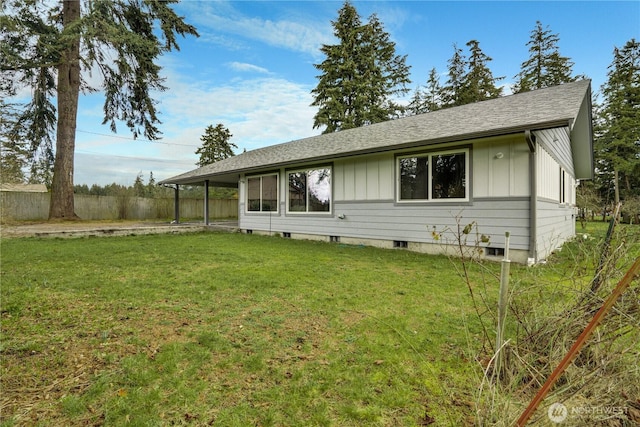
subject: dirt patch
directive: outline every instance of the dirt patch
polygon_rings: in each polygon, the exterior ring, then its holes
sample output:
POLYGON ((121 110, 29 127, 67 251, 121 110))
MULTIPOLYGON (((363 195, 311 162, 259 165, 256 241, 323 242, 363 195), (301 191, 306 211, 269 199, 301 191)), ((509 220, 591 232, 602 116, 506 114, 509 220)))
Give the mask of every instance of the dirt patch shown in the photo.
POLYGON ((237 221, 221 221, 211 222, 208 227, 201 223, 185 223, 175 224, 166 222, 104 221, 65 221, 63 222, 45 222, 9 223, 0 225, 0 237, 5 238, 32 237, 57 237, 61 238, 69 237, 104 236, 124 235, 159 234, 194 232, 211 229, 226 229, 233 230, 237 228, 237 221))
POLYGON ((10 223, 0 225, 0 235, 3 237, 34 237, 40 235, 78 231, 117 229, 136 228, 154 226, 167 226, 167 223, 124 222, 100 221, 56 221, 52 222, 38 222, 10 223))

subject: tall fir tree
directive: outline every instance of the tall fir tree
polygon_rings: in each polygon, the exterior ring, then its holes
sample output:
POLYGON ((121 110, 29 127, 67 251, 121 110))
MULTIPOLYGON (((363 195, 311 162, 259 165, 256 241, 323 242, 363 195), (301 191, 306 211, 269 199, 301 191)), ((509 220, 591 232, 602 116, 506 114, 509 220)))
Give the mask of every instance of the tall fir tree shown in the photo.
POLYGON ((409 115, 415 115, 435 111, 442 108, 443 89, 441 85, 439 76, 435 67, 431 69, 425 86, 416 88, 413 96, 408 108, 409 115))
POLYGON ((561 56, 558 44, 560 39, 558 33, 553 33, 548 27, 544 29, 540 21, 537 21, 534 29, 530 34, 530 39, 527 43, 529 50, 529 58, 521 64, 521 70, 515 77, 516 81, 513 89, 515 93, 519 93, 575 81, 576 77, 572 76, 572 72, 573 62, 567 57, 561 56))
POLYGON ((60 2, 34 2, 30 0, 11 0, 6 14, 0 17, 0 89, 3 95, 14 95, 17 89, 28 87, 32 90, 32 101, 24 106, 20 120, 24 129, 29 129, 32 153, 40 149, 45 153, 44 159, 50 161, 53 156, 53 136, 55 130, 55 147, 49 218, 54 219, 74 219, 73 179, 76 123, 80 91, 98 91, 82 79, 81 68, 101 73, 101 90, 105 93, 104 120, 115 131, 117 121, 123 121, 135 137, 142 134, 149 139, 157 139, 159 135, 156 101, 152 97, 152 92, 166 90, 157 60, 165 52, 178 48, 176 36, 197 35, 197 31, 174 12, 171 5, 176 0, 126 2, 106 0, 64 0, 60 2))
POLYGON ((425 94, 419 85, 414 91, 413 96, 412 94, 411 100, 406 109, 406 114, 409 116, 425 113, 427 112, 425 103, 425 99, 426 95, 425 94))
POLYGON ((460 89, 459 101, 463 104, 471 103, 499 97, 502 93, 502 88, 496 86, 496 83, 505 77, 495 78, 487 64, 493 60, 482 51, 477 40, 471 40, 466 44, 469 49, 469 58, 467 62, 467 71, 463 78, 462 86, 460 89))
POLYGON ((143 179, 142 176, 142 172, 139 172, 134 182, 133 187, 133 192, 134 196, 139 197, 145 197, 147 189, 143 179))
POLYGON ((425 102, 426 110, 430 112, 438 110, 442 108, 443 88, 440 83, 440 77, 435 67, 430 70, 424 92, 425 98, 425 102))
POLYGON ((336 45, 322 45, 321 52, 327 57, 322 63, 313 65, 322 72, 318 77, 318 84, 312 93, 315 97, 314 102, 310 105, 320 107, 314 118, 314 129, 326 125, 325 133, 337 131, 342 129, 356 127, 355 120, 355 114, 360 100, 359 95, 363 90, 357 70, 357 62, 361 54, 359 50, 359 38, 362 25, 360 17, 354 7, 346 2, 339 11, 337 20, 332 22, 335 37, 339 40, 340 44, 336 45))
POLYGON ((410 67, 406 63, 407 55, 397 55, 395 42, 391 41, 389 33, 385 31, 384 26, 375 13, 369 17, 368 23, 365 27, 367 37, 365 37, 368 47, 366 58, 369 65, 365 65, 365 69, 369 69, 371 73, 373 86, 369 94, 369 113, 365 120, 365 124, 375 123, 399 117, 404 113, 404 106, 394 100, 393 96, 402 96, 410 90, 406 86, 411 83, 410 77, 410 67))
POLYGON ((157 194, 159 189, 157 185, 156 186, 156 181, 152 171, 150 171, 149 179, 147 184, 146 193, 147 197, 153 197, 157 194))
POLYGON ((462 92, 464 85, 466 70, 466 58, 461 48, 454 44, 454 53, 448 61, 448 79, 443 89, 443 107, 452 107, 462 105, 465 103, 462 97, 462 92))
POLYGON ((614 58, 609 67, 608 78, 601 90, 603 100, 598 115, 595 143, 596 155, 600 172, 609 174, 617 177, 616 187, 622 190, 620 195, 622 199, 640 196, 640 43, 632 38, 621 48, 615 48, 613 54, 614 58))
POLYGON ((323 62, 314 66, 322 72, 318 77, 318 84, 312 91, 314 102, 310 105, 320 107, 314 118, 314 128, 325 127, 324 134, 392 119, 402 114, 404 108, 393 100, 392 96, 406 93, 409 81, 409 68, 406 64, 406 56, 396 55, 395 43, 391 41, 381 22, 375 14, 370 17, 368 22, 363 24, 355 7, 347 1, 339 11, 337 20, 332 22, 335 36, 340 44, 321 46, 321 52, 327 57, 323 62))
POLYGON ((200 156, 199 160, 196 164, 200 167, 234 156, 235 154, 233 150, 238 148, 236 144, 230 142, 230 138, 233 136, 227 128, 222 123, 215 126, 209 125, 205 130, 205 134, 200 139, 204 144, 194 152, 200 156))

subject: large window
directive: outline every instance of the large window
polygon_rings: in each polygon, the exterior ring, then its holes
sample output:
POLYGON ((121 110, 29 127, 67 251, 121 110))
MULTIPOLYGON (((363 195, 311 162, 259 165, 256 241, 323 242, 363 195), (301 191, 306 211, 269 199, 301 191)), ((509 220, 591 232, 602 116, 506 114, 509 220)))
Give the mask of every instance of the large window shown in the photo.
POLYGON ((255 176, 247 178, 247 211, 252 212, 274 212, 278 211, 278 178, 277 174, 268 174, 270 175, 255 176))
POLYGON ((318 168, 288 172, 288 212, 299 213, 331 212, 331 167, 324 167, 318 168))
POLYGON ((468 149, 435 153, 428 153, 416 155, 398 157, 398 164, 399 182, 398 197, 399 201, 453 201, 468 200, 468 149))

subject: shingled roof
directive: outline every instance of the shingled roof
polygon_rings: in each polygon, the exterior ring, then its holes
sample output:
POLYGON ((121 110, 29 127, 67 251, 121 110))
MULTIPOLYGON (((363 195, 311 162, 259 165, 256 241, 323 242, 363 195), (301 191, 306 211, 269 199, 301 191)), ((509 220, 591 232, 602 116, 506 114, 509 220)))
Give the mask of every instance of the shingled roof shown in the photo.
POLYGON ((580 125, 590 127, 579 132, 583 139, 588 137, 588 150, 592 151, 590 111, 584 112, 586 106, 590 110, 590 80, 582 80, 575 82, 432 112, 332 133, 315 136, 249 151, 209 165, 163 180, 159 184, 197 184, 206 180, 219 184, 236 184, 240 173, 256 171, 303 163, 321 161, 363 154, 387 151, 414 146, 421 146, 453 141, 459 141, 555 127, 567 126, 572 132, 580 114, 588 114, 588 120, 579 120, 580 125))

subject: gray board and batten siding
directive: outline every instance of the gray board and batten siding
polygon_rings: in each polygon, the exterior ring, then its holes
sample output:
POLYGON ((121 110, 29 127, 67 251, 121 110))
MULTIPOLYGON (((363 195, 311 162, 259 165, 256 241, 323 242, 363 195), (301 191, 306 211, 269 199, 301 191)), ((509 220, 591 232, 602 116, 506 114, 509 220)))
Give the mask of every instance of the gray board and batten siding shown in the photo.
POLYGON ((201 184, 206 181, 211 185, 237 186, 239 190, 239 229, 252 232, 279 233, 287 236, 386 246, 403 241, 409 249, 430 252, 447 252, 458 227, 476 221, 478 232, 490 236, 489 246, 503 247, 505 230, 511 233, 510 245, 516 261, 527 262, 538 261, 575 234, 574 211, 576 179, 592 179, 593 167, 590 91, 590 81, 584 80, 576 82, 338 132, 316 136, 246 152, 222 161, 161 181, 161 184, 201 184), (468 169, 465 181, 469 191, 463 201, 430 201, 423 203, 407 203, 399 198, 398 158, 434 152, 466 149, 468 169), (328 167, 331 171, 331 202, 328 212, 302 214, 287 211, 288 172, 309 167, 328 167), (276 212, 250 212, 247 206, 247 179, 265 173, 278 175, 278 208, 276 212))
MULTIPOLYGON (((402 150, 387 153, 367 155, 338 159, 331 163, 333 204, 330 212, 303 215, 287 212, 286 197, 280 196, 281 202, 277 212, 248 212, 245 206, 240 207, 239 225, 241 229, 274 234, 286 233, 292 237, 316 238, 329 240, 330 236, 339 237, 341 242, 393 248, 393 242, 407 242, 408 249, 432 253, 456 250, 451 245, 456 241, 459 229, 474 221, 478 224, 471 235, 463 236, 471 247, 480 242, 476 232, 490 236, 489 246, 504 247, 504 232, 511 232, 511 247, 516 258, 525 263, 528 257, 529 237, 529 186, 528 175, 519 173, 528 166, 528 149, 523 136, 511 136, 488 138, 467 142, 462 146, 470 150, 470 197, 464 201, 416 202, 402 202, 398 200, 396 171, 397 157, 410 153, 432 152, 434 148, 402 150), (500 159, 495 158, 497 153, 503 153, 500 159)), ((287 187, 286 177, 287 167, 277 171, 280 178, 279 195, 286 195, 287 187)), ((242 185, 239 200, 247 200, 242 185)), ((452 147, 443 147, 444 151, 452 147)))
MULTIPOLYGON (((516 255, 515 261, 526 262, 528 255, 528 241, 529 203, 527 198, 503 200, 478 200, 474 202, 473 210, 466 211, 459 208, 412 206, 404 206, 400 211, 393 200, 370 202, 334 202, 335 215, 325 218, 319 216, 311 217, 289 216, 273 213, 269 219, 255 215, 241 214, 242 229, 276 234, 288 233, 289 237, 298 237, 330 241, 331 236, 338 237, 340 242, 350 244, 361 244, 389 248, 393 247, 394 242, 407 242, 410 249, 421 252, 436 253, 449 252, 455 254, 457 250, 456 243, 458 224, 463 228, 471 221, 476 221, 478 231, 491 237, 489 245, 478 242, 481 247, 491 246, 504 247, 504 230, 512 230, 510 246, 516 255), (502 218, 496 218, 497 211, 502 218), (496 205, 501 205, 500 209, 496 210, 496 205)), ((470 248, 476 244, 474 231, 467 242, 470 248)))

